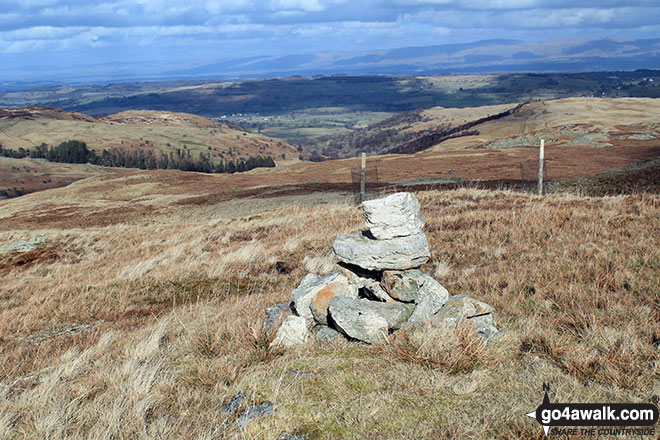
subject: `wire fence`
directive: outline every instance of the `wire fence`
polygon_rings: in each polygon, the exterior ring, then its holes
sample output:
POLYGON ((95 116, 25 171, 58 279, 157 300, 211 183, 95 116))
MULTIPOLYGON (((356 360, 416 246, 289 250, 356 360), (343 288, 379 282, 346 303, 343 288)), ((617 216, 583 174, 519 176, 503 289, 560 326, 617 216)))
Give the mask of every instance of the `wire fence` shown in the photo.
MULTIPOLYGON (((487 189, 498 188, 502 189, 506 188, 519 191, 537 193, 538 183, 539 159, 531 159, 517 164, 517 169, 512 178, 492 180, 477 180, 461 179, 448 177, 434 183, 414 183, 400 184, 380 181, 378 166, 367 166, 365 174, 365 195, 361 194, 361 167, 351 168, 352 188, 354 203, 359 204, 363 201, 378 198, 391 193, 404 190, 419 190, 419 188, 440 189, 456 189, 466 187, 471 187, 487 189)), ((543 193, 545 194, 548 184, 554 177, 552 165, 548 160, 544 160, 543 181, 543 193)))

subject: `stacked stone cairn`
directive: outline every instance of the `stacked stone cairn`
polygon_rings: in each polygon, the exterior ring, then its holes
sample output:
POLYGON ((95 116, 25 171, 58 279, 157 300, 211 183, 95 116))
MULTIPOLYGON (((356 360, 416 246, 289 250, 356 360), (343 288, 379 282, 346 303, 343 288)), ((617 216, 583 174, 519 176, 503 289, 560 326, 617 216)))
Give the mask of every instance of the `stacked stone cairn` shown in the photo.
POLYGON ((381 199, 362 202, 363 212, 368 230, 338 236, 333 245, 334 252, 339 261, 336 270, 326 275, 308 274, 292 293, 292 301, 267 307, 264 329, 273 346, 289 347, 307 342, 314 333, 319 341, 328 342, 339 336, 372 344, 385 340, 390 333, 403 327, 431 320, 439 320, 448 325, 470 324, 479 336, 487 340, 497 334, 492 315, 493 309, 490 305, 465 295, 450 295, 440 283, 418 269, 430 259, 428 240, 422 231, 425 221, 418 200, 413 194, 400 192, 381 199))

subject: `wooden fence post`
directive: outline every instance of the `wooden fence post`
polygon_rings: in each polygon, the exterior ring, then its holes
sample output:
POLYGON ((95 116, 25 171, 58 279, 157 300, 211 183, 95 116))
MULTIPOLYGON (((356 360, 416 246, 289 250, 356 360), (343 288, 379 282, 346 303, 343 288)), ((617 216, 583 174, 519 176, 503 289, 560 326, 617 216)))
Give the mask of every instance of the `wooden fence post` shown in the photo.
POLYGON ((539 162, 538 185, 538 194, 539 196, 543 195, 543 176, 544 154, 544 139, 541 139, 539 157, 539 162))
POLYGON ((360 184, 360 202, 364 201, 366 197, 366 153, 363 152, 361 157, 361 161, 360 184))

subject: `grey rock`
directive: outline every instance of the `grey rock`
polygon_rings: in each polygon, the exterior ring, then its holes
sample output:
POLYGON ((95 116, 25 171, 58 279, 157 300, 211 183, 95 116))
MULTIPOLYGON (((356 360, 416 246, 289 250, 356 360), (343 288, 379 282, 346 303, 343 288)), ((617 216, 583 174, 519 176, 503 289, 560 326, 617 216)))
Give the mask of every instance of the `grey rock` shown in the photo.
POLYGON ((47 240, 45 236, 38 235, 28 240, 18 240, 15 244, 5 247, 0 248, 0 254, 5 253, 9 253, 13 252, 22 253, 31 251, 36 249, 42 244, 46 242, 47 240))
POLYGON ((328 313, 328 306, 331 299, 337 296, 344 296, 358 298, 358 290, 357 286, 350 284, 344 275, 335 272, 323 278, 323 287, 315 293, 309 305, 309 309, 316 322, 322 325, 328 325, 327 315, 328 313))
POLYGON ((377 240, 371 237, 368 232, 357 232, 352 234, 339 235, 333 244, 333 248, 336 255, 342 262, 354 265, 370 270, 380 270, 393 269, 400 270, 418 267, 430 259, 430 251, 425 234, 421 233, 405 237, 400 237, 383 240, 377 240))
POLYGON ((363 296, 375 300, 387 302, 394 301, 382 288, 379 281, 381 275, 380 272, 371 271, 352 265, 348 265, 344 263, 339 263, 337 266, 339 272, 345 275, 348 279, 349 283, 355 286, 359 289, 359 296, 363 296))
POLYGON ((223 410, 225 413, 232 414, 238 410, 246 398, 250 398, 251 393, 243 393, 242 391, 238 391, 234 397, 225 405, 223 406, 223 410))
POLYGON ((400 192, 388 196, 384 198, 373 200, 363 202, 362 206, 366 224, 373 236, 377 239, 387 239, 418 234, 424 226, 425 220, 423 215, 420 210, 420 204, 413 193, 400 192))
POLYGON ((286 435, 282 435, 277 439, 280 440, 308 440, 304 437, 296 436, 285 434, 286 435))
POLYGON ((269 346, 274 347, 290 347, 303 344, 307 342, 309 338, 309 332, 307 324, 307 320, 303 317, 293 315, 289 315, 284 320, 278 329, 275 337, 269 346))
POLYGON ((337 330, 326 326, 323 326, 317 331, 316 336, 317 340, 323 343, 329 343, 335 340, 340 334, 337 330))
POLYGON ((309 309, 309 305, 316 292, 322 288, 322 277, 316 274, 310 274, 312 273, 306 275, 300 284, 292 292, 292 298, 295 310, 298 315, 307 318, 312 318, 311 311, 309 309))
POLYGON ((280 325, 286 317, 293 313, 292 306, 292 302, 289 301, 268 307, 265 310, 266 317, 262 324, 262 329, 269 341, 273 339, 280 325))
POLYGON ((411 269, 409 270, 401 271, 389 270, 383 271, 381 285, 389 296, 399 301, 408 302, 414 302, 418 298, 420 289, 426 280, 418 269, 411 269))
POLYGON ((415 307, 413 304, 396 303, 396 302, 387 303, 376 301, 372 301, 365 299, 360 299, 360 302, 372 309, 382 316, 387 321, 388 329, 391 330, 395 330, 400 329, 403 324, 409 319, 415 307))
POLYGON ((469 318, 480 315, 492 313, 495 309, 487 303, 477 300, 469 296, 462 294, 454 295, 449 297, 443 309, 439 312, 439 316, 453 316, 469 318))
POLYGON ((441 284, 431 277, 423 273, 420 278, 423 282, 421 287, 415 300, 416 306, 408 322, 413 323, 422 322, 428 320, 442 308, 447 301, 449 296, 448 292, 441 284))
POLYGON ((395 300, 382 288, 380 283, 374 280, 370 280, 364 283, 363 291, 365 297, 377 301, 391 303, 395 300))
POLYGON ((336 271, 324 276, 320 276, 315 274, 308 274, 297 288, 292 293, 292 297, 295 310, 299 316, 309 319, 316 318, 321 324, 327 324, 327 304, 332 297, 337 295, 352 296, 357 297, 357 287, 350 285, 346 276, 336 271), (315 314, 310 307, 314 301, 315 314))
POLYGON ((463 323, 471 326, 479 336, 485 339, 495 339, 502 334, 495 326, 492 314, 494 308, 486 303, 475 299, 465 295, 455 295, 450 297, 445 305, 433 318, 445 323, 457 326, 463 323))
POLYGON ((329 313, 332 321, 336 327, 349 337, 369 343, 376 343, 385 339, 388 333, 388 323, 385 318, 372 308, 356 298, 352 298, 339 296, 332 299, 329 304, 329 313))
POLYGON ((267 416, 273 413, 275 407, 273 403, 268 401, 266 401, 258 405, 253 405, 247 408, 247 410, 237 419, 237 423, 240 430, 243 430, 248 424, 254 420, 267 416))
MULTIPOLYGON (((488 325, 486 326, 473 326, 478 336, 479 336, 483 339, 494 339, 500 336, 504 336, 504 332, 500 332, 494 325, 488 325)), ((472 321, 472 319, 468 319, 468 321, 472 321)))
POLYGON ((478 315, 467 318, 473 326, 478 327, 486 327, 494 325, 494 320, 492 314, 488 313, 483 315, 478 315))

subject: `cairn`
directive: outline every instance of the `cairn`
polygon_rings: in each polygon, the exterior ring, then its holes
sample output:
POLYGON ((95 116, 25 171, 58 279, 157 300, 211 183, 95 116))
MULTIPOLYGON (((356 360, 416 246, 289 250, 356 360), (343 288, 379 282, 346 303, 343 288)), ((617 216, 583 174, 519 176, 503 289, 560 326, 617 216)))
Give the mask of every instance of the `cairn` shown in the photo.
POLYGON ((373 344, 383 341, 390 333, 403 327, 434 319, 456 326, 465 323, 472 326, 478 335, 487 340, 499 333, 493 322, 492 306, 465 295, 450 296, 447 290, 435 279, 418 269, 431 258, 427 237, 422 231, 425 221, 419 202, 413 194, 400 192, 381 199, 362 202, 363 212, 368 230, 338 236, 333 245, 334 252, 339 261, 336 270, 326 275, 308 274, 292 293, 292 301, 267 307, 264 330, 271 340, 271 346, 292 346, 307 342, 313 333, 321 342, 328 342, 338 336, 373 344))

